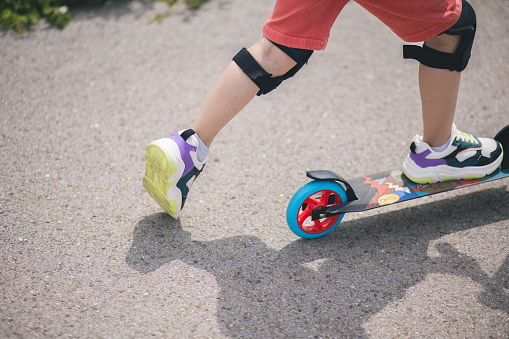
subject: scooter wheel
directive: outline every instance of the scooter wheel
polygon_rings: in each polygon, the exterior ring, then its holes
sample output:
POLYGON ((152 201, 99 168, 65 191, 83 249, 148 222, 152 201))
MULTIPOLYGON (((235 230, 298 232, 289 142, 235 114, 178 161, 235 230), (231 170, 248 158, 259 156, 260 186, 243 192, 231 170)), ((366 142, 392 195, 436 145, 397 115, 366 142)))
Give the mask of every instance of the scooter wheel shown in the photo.
POLYGON ((334 229, 340 222, 345 214, 339 215, 311 221, 312 211, 319 207, 326 207, 347 201, 347 196, 343 187, 338 183, 331 181, 311 181, 299 189, 290 200, 287 210, 286 216, 288 225, 293 233, 300 237, 310 239, 322 237, 334 229))

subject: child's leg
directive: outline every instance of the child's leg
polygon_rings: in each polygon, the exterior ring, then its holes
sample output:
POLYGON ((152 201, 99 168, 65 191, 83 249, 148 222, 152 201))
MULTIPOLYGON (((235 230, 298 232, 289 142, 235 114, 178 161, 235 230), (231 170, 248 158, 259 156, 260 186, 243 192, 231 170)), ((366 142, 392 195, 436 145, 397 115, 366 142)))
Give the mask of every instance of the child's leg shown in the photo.
POLYGON ((464 1, 464 9, 467 8, 466 16, 445 33, 425 41, 425 46, 421 49, 409 46, 406 50, 406 57, 414 58, 420 61, 419 76, 419 82, 422 105, 424 132, 423 136, 416 135, 411 143, 410 152, 403 165, 403 170, 407 177, 416 182, 422 184, 455 179, 474 179, 481 178, 492 173, 497 170, 503 158, 503 151, 501 145, 491 138, 478 138, 469 134, 458 131, 453 122, 454 118, 462 70, 467 66, 475 30, 475 16, 469 4, 464 1), (458 34, 466 32, 465 36, 458 34), (448 34, 451 30, 452 35, 448 34))
POLYGON ((148 145, 146 153, 146 172, 143 183, 147 191, 161 207, 173 217, 178 217, 194 180, 204 167, 208 148, 220 130, 250 102, 254 96, 269 93, 285 80, 296 74, 307 61, 314 50, 321 50, 325 48, 332 24, 342 8, 349 0, 304 1, 284 0, 277 0, 275 7, 263 29, 264 38, 248 49, 241 49, 226 68, 209 95, 191 128, 177 132, 169 137, 153 141, 148 145), (317 15, 309 15, 310 11, 317 15))
MULTIPOLYGON (((148 145, 146 152, 146 173, 143 180, 144 187, 151 197, 169 214, 175 218, 179 216, 192 184, 204 167, 204 158, 208 150, 203 153, 203 148, 208 148, 215 137, 224 126, 250 102, 260 89, 256 83, 238 66, 236 62, 231 62, 227 67, 211 92, 197 118, 191 128, 174 134, 168 138, 164 138, 154 141, 148 145)), ((264 37, 259 42, 249 48, 249 52, 252 57, 266 72, 270 73, 267 77, 271 79, 270 74, 274 77, 283 75, 297 64, 292 58, 264 37)))
MULTIPOLYGON (((259 90, 258 86, 246 75, 236 63, 232 61, 227 67, 212 90, 199 114, 191 127, 200 137, 206 146, 209 147, 214 138, 225 125, 234 117, 252 100, 259 90)), ((273 44, 266 38, 262 38, 259 42, 247 49, 253 57, 266 71, 274 76, 279 76, 284 74, 297 64, 296 62, 280 49, 273 44)))
MULTIPOLYGON (((461 72, 442 69, 433 68, 420 64, 419 69, 419 85, 422 105, 423 125, 423 141, 433 147, 442 145, 449 139, 454 118, 460 83, 461 72)), ((454 53, 462 36, 442 34, 430 39, 425 42, 427 46, 439 51, 447 53, 454 53)))

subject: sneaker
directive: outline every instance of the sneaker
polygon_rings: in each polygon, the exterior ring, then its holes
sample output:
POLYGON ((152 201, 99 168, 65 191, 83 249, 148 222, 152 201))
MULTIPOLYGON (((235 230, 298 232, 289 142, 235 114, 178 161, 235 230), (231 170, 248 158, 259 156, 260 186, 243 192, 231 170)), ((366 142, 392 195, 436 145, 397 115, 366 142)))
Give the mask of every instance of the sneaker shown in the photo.
POLYGON ((439 152, 434 151, 428 144, 422 141, 422 136, 416 135, 410 147, 411 152, 407 157, 403 165, 403 171, 408 178, 413 181, 420 184, 425 184, 434 183, 442 181, 468 179, 477 179, 489 175, 498 169, 503 159, 503 154, 502 145, 493 139, 487 138, 479 138, 459 131, 453 123, 451 137, 448 145, 443 151, 439 152))
POLYGON ((168 138, 164 138, 151 142, 146 149, 146 172, 143 180, 143 184, 148 194, 170 215, 174 218, 178 218, 188 195, 190 187, 205 165, 205 163, 198 161, 197 156, 198 139, 193 130, 189 129, 174 134, 168 138))

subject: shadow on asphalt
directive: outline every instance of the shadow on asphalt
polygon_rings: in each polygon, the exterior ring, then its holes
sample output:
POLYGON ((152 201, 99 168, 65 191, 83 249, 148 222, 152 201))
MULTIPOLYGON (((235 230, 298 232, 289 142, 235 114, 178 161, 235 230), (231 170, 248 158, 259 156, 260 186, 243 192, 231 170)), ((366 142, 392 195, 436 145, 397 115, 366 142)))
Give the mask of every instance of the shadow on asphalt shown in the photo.
POLYGON ((255 236, 238 236, 212 241, 192 241, 190 232, 182 230, 179 222, 162 213, 149 216, 139 222, 134 231, 134 243, 126 258, 128 265, 142 273, 149 273, 175 259, 213 274, 220 290, 217 300, 218 323, 224 335, 261 337, 280 336, 288 337, 327 336, 365 336, 362 324, 390 303, 402 298, 408 289, 422 281, 430 273, 444 273, 467 277, 484 287, 478 298, 483 305, 509 313, 509 300, 503 288, 509 288, 509 256, 493 277, 488 276, 472 258, 454 249, 450 244, 442 243, 435 245, 441 255, 431 258, 427 254, 429 242, 449 234, 509 219, 509 194, 503 186, 435 202, 342 223, 338 228, 325 237, 317 240, 298 240, 279 250, 272 249, 255 236))

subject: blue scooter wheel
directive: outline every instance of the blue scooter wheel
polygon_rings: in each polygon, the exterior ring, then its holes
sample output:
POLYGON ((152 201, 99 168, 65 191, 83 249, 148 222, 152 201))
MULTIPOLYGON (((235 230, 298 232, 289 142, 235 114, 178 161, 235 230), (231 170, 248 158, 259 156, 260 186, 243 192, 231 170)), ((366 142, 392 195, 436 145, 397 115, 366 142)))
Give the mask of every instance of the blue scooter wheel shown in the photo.
POLYGON ((312 211, 319 207, 326 207, 348 201, 345 190, 339 183, 332 181, 311 181, 299 189, 290 200, 286 214, 287 222, 292 232, 303 238, 310 239, 322 237, 334 229, 342 220, 344 214, 339 215, 316 220, 311 220, 312 211))

